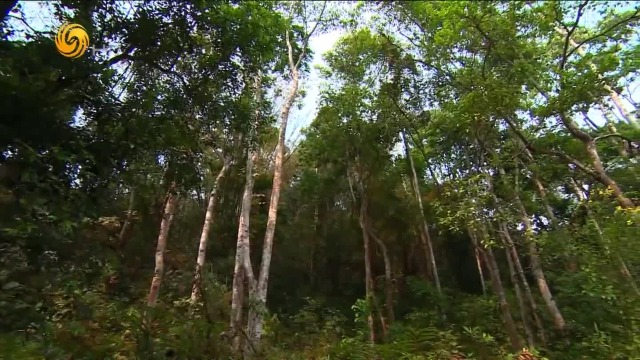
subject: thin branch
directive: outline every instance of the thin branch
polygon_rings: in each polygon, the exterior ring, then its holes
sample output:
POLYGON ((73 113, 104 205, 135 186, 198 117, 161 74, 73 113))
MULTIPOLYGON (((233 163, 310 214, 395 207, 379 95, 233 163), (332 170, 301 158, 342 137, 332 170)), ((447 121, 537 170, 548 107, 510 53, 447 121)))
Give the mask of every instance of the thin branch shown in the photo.
POLYGON ((635 141, 624 136, 618 133, 609 133, 611 134, 602 135, 595 138, 594 137, 594 142, 596 142, 600 140, 612 137, 616 137, 621 139, 627 142, 629 146, 630 149, 633 149, 635 141))
POLYGON ((567 154, 561 151, 553 149, 551 150, 545 150, 538 148, 534 147, 532 143, 528 140, 511 119, 505 118, 504 119, 507 123, 516 136, 521 139, 527 149, 533 153, 537 153, 550 155, 563 160, 567 163, 572 164, 578 168, 585 173, 595 178, 596 179, 600 179, 597 173, 583 164, 578 160, 567 154))
POLYGON ((36 34, 40 34, 49 33, 46 31, 38 31, 33 28, 23 17, 13 16, 15 15, 8 14, 7 17, 19 20, 28 28, 36 34))
POLYGON ((582 46, 589 42, 594 40, 600 37, 605 36, 606 38, 606 34, 615 29, 619 26, 625 23, 635 20, 640 19, 640 9, 637 9, 632 15, 615 23, 611 26, 603 31, 584 40, 579 42, 577 42, 577 46, 568 53, 566 57, 569 57, 582 46))
POLYGON ((565 36, 563 47, 562 56, 560 63, 560 70, 564 69, 565 66, 568 59, 573 52, 568 53, 569 45, 571 42, 572 37, 574 33, 577 28, 585 6, 588 4, 588 0, 587 0, 579 5, 575 20, 573 25, 570 30, 560 19, 555 18, 562 26, 564 28, 565 36))
MULTIPOLYGON (((308 44, 310 38, 316 30, 319 24, 322 20, 323 15, 326 8, 327 2, 326 0, 323 3, 323 7, 319 16, 316 21, 314 26, 311 31, 307 34, 303 40, 303 44, 302 51, 298 59, 295 64, 295 68, 297 69, 300 64, 306 53, 306 48, 308 44)), ((306 26, 306 18, 305 20, 305 28, 306 26)))

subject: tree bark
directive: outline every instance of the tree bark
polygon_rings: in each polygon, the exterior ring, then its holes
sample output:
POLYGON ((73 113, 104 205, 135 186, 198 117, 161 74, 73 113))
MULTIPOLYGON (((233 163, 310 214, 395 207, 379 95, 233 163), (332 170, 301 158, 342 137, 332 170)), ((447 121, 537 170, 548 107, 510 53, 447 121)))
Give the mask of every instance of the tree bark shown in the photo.
POLYGON ((374 296, 375 298, 371 266, 370 243, 369 235, 366 229, 366 213, 368 205, 366 196, 362 196, 360 208, 359 221, 362 232, 364 253, 365 275, 365 294, 369 311, 367 315, 367 319, 369 330, 369 342, 374 343, 376 338, 374 326, 373 316, 372 314, 373 310, 374 296))
POLYGON ((531 314, 534 320, 538 333, 539 337, 543 344, 546 344, 546 336, 544 326, 539 314, 539 310, 537 302, 534 297, 528 282, 526 278, 522 264, 520 260, 520 257, 506 225, 500 222, 498 231, 500 236, 506 244, 510 252, 512 261, 513 259, 514 268, 519 278, 531 309, 531 314))
MULTIPOLYGON (((565 329, 566 325, 565 321, 554 299, 548 284, 540 261, 537 247, 533 238, 533 227, 530 219, 522 203, 518 194, 514 192, 513 199, 524 226, 524 236, 526 240, 533 274, 539 290, 547 308, 553 319, 554 325, 556 329, 562 332, 565 329)), ((504 174, 504 170, 500 169, 501 174, 504 174)))
POLYGON ((548 200, 547 193, 545 188, 542 182, 536 173, 532 171, 532 179, 536 188, 536 191, 540 197, 547 215, 551 224, 551 228, 554 228, 557 224, 557 219, 551 206, 548 200))
POLYGON ((424 209, 417 176, 413 160, 410 154, 407 140, 404 132, 401 132, 401 135, 405 151, 405 155, 408 159, 412 174, 412 183, 414 191, 414 194, 419 206, 420 215, 422 222, 422 231, 424 236, 421 236, 422 244, 426 259, 430 264, 436 288, 439 295, 442 295, 441 286, 436 263, 431 239, 429 231, 429 227, 424 214, 424 209))
POLYGON ((126 215, 125 221, 122 227, 118 237, 118 250, 120 251, 126 242, 127 234, 130 230, 133 218, 135 198, 135 191, 133 187, 130 190, 130 195, 128 209, 126 215))
MULTIPOLYGON (((255 294, 256 282, 252 267, 250 255, 250 225, 251 201, 253 193, 254 178, 253 175, 253 165, 257 157, 257 153, 250 144, 249 154, 247 156, 245 184, 242 200, 241 211, 238 228, 235 269, 239 269, 242 275, 237 275, 238 280, 243 279, 248 285, 249 302, 251 307, 255 294)), ((242 304, 239 300, 244 299, 244 282, 237 281, 232 292, 232 311, 231 316, 233 320, 242 319, 242 304)), ((244 350, 246 356, 253 352, 253 350, 256 345, 251 337, 247 335, 248 338, 235 339, 234 347, 242 342, 246 340, 244 350)), ((241 324, 235 323, 232 327, 232 336, 239 337, 238 331, 244 331, 241 324)), ((250 314, 246 319, 250 323, 250 314)), ((237 346, 236 350, 241 349, 237 346)), ((234 282, 236 277, 234 273, 234 282)))
MULTIPOLYGON (((585 148, 585 151, 592 164, 593 169, 589 169, 585 167, 579 167, 599 182, 611 189, 619 205, 624 208, 634 208, 635 204, 631 199, 627 197, 617 183, 609 175, 606 171, 604 166, 599 156, 595 140, 592 136, 582 130, 575 121, 564 112, 560 111, 558 115, 562 123, 572 136, 582 142, 585 148)), ((549 95, 534 81, 534 86, 545 98, 550 99, 549 95)), ((511 121, 507 121, 513 130, 517 132, 519 136, 523 136, 511 121)), ((577 161, 572 161, 574 165, 578 166, 577 161)))
POLYGON ((471 229, 467 228, 467 231, 471 239, 474 249, 475 256, 476 260, 476 263, 479 274, 483 295, 486 296, 486 285, 482 268, 481 257, 480 250, 476 235, 471 229))
POLYGON ((243 305, 245 293, 245 280, 248 285, 249 302, 255 295, 256 282, 252 267, 250 255, 250 218, 254 183, 253 166, 258 156, 256 138, 256 131, 260 116, 260 106, 262 98, 261 73, 255 75, 254 91, 256 95, 254 119, 252 121, 247 142, 247 153, 245 169, 245 184, 240 205, 240 215, 239 219, 232 291, 232 297, 230 327, 230 334, 232 338, 232 348, 236 351, 243 350, 245 355, 249 355, 255 348, 251 338, 240 337, 240 333, 244 332, 241 321, 243 317, 243 305), (241 346, 244 341, 245 346, 241 346))
POLYGON ((489 270, 491 278, 491 284, 495 294, 498 298, 505 328, 511 344, 512 349, 515 351, 521 350, 523 344, 512 316, 509 304, 506 298, 505 292, 501 282, 499 269, 491 248, 485 247, 485 249, 480 253, 483 254, 485 264, 489 270))
POLYGON ((527 341, 528 347, 534 347, 535 343, 532 329, 529 320, 528 308, 525 302, 520 288, 519 281, 516 275, 513 259, 508 247, 505 247, 505 253, 508 265, 510 276, 514 289, 518 303, 521 319, 525 333, 527 341))
POLYGON ((619 186, 607 173, 599 157, 595 142, 592 138, 590 141, 585 142, 585 146, 587 153, 591 159, 597 176, 596 179, 611 189, 621 207, 626 208, 634 208, 635 204, 631 199, 627 197, 619 186))
POLYGON ((221 183, 229 168, 230 163, 230 159, 224 159, 223 166, 216 177, 213 188, 209 196, 204 222, 201 233, 196 264, 190 301, 194 305, 200 295, 199 293, 201 286, 203 268, 205 263, 208 240, 208 236, 215 216, 215 210, 219 195, 219 190, 221 183))
POLYGON ((266 230, 264 239, 262 257, 259 275, 254 302, 255 305, 249 308, 249 314, 248 335, 256 347, 261 340, 267 296, 270 265, 272 256, 274 236, 276 227, 278 207, 282 184, 282 177, 284 158, 286 131, 291 108, 298 94, 299 78, 298 64, 293 61, 293 49, 289 37, 289 33, 287 30, 286 35, 286 42, 288 50, 290 73, 292 77, 289 93, 282 106, 280 117, 280 125, 275 157, 274 173, 267 220, 266 230))
POLYGON ((392 272, 391 267, 392 267, 391 262, 386 245, 374 232, 369 223, 368 230, 371 237, 372 237, 379 247, 383 256, 385 275, 384 273, 385 281, 385 308, 387 317, 387 321, 384 322, 384 330, 386 335, 389 326, 395 321, 394 308, 393 304, 394 302, 394 296, 392 272))
MULTIPOLYGON (((524 227, 524 236, 528 250, 533 275, 536 280, 537 285, 547 308, 553 319, 555 328, 562 333, 566 326, 564 319, 554 299, 545 277, 539 257, 538 250, 535 243, 533 226, 524 206, 518 194, 518 190, 516 187, 515 191, 511 190, 510 199, 516 207, 524 227)), ((494 197, 497 207, 498 203, 497 198, 493 192, 493 180, 489 179, 489 187, 494 197)), ((506 173, 503 167, 498 167, 499 175, 506 179, 506 173)))
POLYGON ((154 274, 152 279, 147 301, 147 306, 155 306, 157 302, 159 291, 163 277, 164 267, 164 255, 169 232, 174 216, 174 211, 177 200, 177 197, 175 193, 176 185, 173 181, 168 191, 163 217, 161 222, 155 255, 155 267, 154 274))

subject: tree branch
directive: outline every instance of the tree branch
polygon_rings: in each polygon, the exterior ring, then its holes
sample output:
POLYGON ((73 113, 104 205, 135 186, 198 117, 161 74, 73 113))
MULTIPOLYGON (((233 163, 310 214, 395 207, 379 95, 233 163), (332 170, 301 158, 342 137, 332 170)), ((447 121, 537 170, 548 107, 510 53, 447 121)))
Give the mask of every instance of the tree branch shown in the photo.
POLYGON ((570 30, 560 19, 557 19, 563 27, 565 31, 565 40, 564 40, 562 56, 560 64, 560 70, 564 69, 565 66, 568 59, 573 52, 567 53, 573 34, 577 28, 584 9, 588 3, 589 0, 585 0, 584 2, 580 4, 577 11, 576 18, 573 25, 570 30))
MULTIPOLYGON (((303 44, 302 51, 298 59, 295 64, 295 68, 297 69, 300 64, 306 53, 306 48, 308 44, 308 42, 310 38, 316 30, 319 24, 322 20, 323 15, 326 8, 327 1, 325 0, 323 3, 323 7, 319 16, 315 23, 314 27, 311 30, 305 37, 303 40, 303 44)), ((305 28, 306 26, 306 18, 305 20, 305 28)))
POLYGON ((599 178, 596 172, 589 168, 578 160, 567 154, 561 151, 553 149, 551 150, 545 150, 534 147, 532 143, 527 139, 512 120, 505 117, 504 120, 508 123, 509 127, 517 137, 521 139, 527 149, 533 153, 537 153, 549 155, 564 160, 567 164, 572 164, 578 168, 585 173, 593 177, 597 180, 599 178))
POLYGON ((579 42, 577 42, 577 46, 570 51, 566 56, 568 58, 583 45, 600 37, 604 36, 611 31, 615 29, 619 26, 630 21, 640 19, 640 9, 638 9, 629 17, 621 20, 615 23, 611 26, 603 31, 584 40, 579 42))

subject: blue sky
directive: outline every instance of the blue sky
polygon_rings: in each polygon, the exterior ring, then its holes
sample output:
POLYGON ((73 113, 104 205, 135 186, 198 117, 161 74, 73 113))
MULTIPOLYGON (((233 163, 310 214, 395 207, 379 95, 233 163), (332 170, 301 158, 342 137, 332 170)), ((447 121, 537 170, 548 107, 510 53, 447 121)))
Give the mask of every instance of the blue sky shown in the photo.
MULTIPOLYGON (((302 101, 302 108, 293 107, 287 133, 287 142, 291 144, 300 139, 300 130, 309 125, 315 116, 317 111, 321 80, 316 65, 324 65, 322 55, 333 47, 344 31, 338 30, 316 35, 310 39, 310 46, 314 52, 311 73, 301 79, 301 87, 307 92, 306 96, 302 101)), ((51 2, 39 1, 21 1, 25 15, 25 19, 30 26, 37 31, 42 31, 54 29, 60 25, 51 14, 51 2)), ((595 11, 586 14, 581 23, 587 25, 594 23, 599 17, 595 11)), ((589 114, 597 123, 603 124, 604 120, 600 112, 592 109, 589 114)), ((640 82, 635 82, 631 88, 635 88, 631 93, 636 100, 640 100, 640 82)), ((616 3, 623 9, 629 9, 637 5, 637 3, 625 1, 616 3)), ((131 2, 125 1, 122 5, 126 6, 131 2)), ((21 26, 18 21, 14 21, 16 25, 21 26)), ((627 106, 631 105, 627 101, 627 106)))

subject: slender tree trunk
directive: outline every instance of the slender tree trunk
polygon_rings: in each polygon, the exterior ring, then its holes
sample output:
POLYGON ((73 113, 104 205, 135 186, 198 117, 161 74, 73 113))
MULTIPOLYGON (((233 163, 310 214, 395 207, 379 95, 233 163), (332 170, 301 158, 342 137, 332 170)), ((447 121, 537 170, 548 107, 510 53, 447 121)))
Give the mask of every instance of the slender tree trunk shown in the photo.
POLYGON ((371 225, 368 226, 369 233, 379 247, 383 256, 384 265, 385 271, 385 307, 387 320, 384 327, 385 333, 386 334, 389 325, 391 325, 395 320, 394 309, 393 302, 394 304, 393 289, 392 267, 391 262, 386 245, 374 232, 371 228, 371 225))
MULTIPOLYGON (((250 223, 251 203, 254 181, 252 169, 258 153, 250 147, 246 167, 245 187, 243 193, 240 219, 239 219, 235 265, 235 269, 241 268, 242 275, 238 275, 238 289, 234 288, 232 291, 232 312, 231 317, 235 320, 242 319, 242 303, 240 302, 244 297, 245 290, 244 283, 240 283, 240 279, 245 279, 248 286, 249 303, 251 307, 255 294, 256 282, 252 267, 250 255, 250 223)), ((247 356, 252 353, 256 345, 251 337, 244 333, 249 338, 242 338, 235 340, 234 346, 241 342, 245 342, 244 352, 247 356)), ((244 331, 241 324, 236 323, 232 330, 232 334, 237 337, 239 336, 238 331, 244 331)), ((251 311, 247 318, 247 322, 251 321, 251 311)))
MULTIPOLYGON (((515 243, 511 237, 508 227, 503 221, 500 221, 498 231, 501 238, 508 248, 516 271, 521 283, 531 309, 531 313, 533 317, 537 329, 539 337, 543 344, 546 344, 546 336, 544 326, 539 315, 539 309, 528 282, 525 275, 515 243)), ((534 170, 530 170, 533 174, 532 178, 537 191, 543 203, 552 228, 557 225, 557 219, 549 203, 544 186, 534 170)), ((528 150, 524 144, 521 144, 524 151, 529 161, 534 162, 533 154, 528 150)), ((498 198, 493 191, 493 183, 491 183, 492 196, 496 205, 500 204, 498 198)), ((500 169, 502 175, 504 175, 504 170, 500 169)), ((520 190, 516 187, 516 193, 520 190)))
POLYGON ((289 33, 287 30, 286 39, 288 49, 290 73, 292 77, 288 96, 285 100, 281 110, 278 143, 276 148, 274 172, 266 229, 263 246, 262 258, 255 299, 253 299, 255 306, 251 306, 249 310, 249 322, 248 326, 249 338, 253 341, 255 346, 260 342, 266 308, 269 274, 273 248, 273 243, 276 226, 278 206, 282 183, 282 177, 285 147, 285 137, 290 111, 295 99, 298 94, 299 78, 298 64, 293 61, 293 50, 289 38, 289 33))
POLYGON ((596 179, 611 189, 621 207, 625 208, 634 208, 635 204, 631 199, 627 197, 619 186, 607 173, 599 157, 595 141, 592 139, 589 141, 584 142, 587 153, 591 159, 597 176, 596 179))
MULTIPOLYGON (((543 203, 545 210, 550 222, 551 229, 557 229, 558 221, 548 200, 547 193, 544 185, 534 170, 529 169, 532 173, 532 179, 536 188, 536 191, 540 197, 543 203)), ((578 266, 577 261, 575 254, 567 254, 568 261, 567 262, 567 270, 572 272, 576 270, 578 266)), ((534 157, 530 150, 528 149, 521 143, 523 150, 526 155, 529 162, 534 162, 534 157)), ((508 231, 505 233, 508 235, 508 231)), ((516 193, 518 190, 516 188, 516 193)), ((506 226, 505 229, 506 232, 506 226)))
POLYGON ((318 237, 319 212, 319 208, 317 204, 316 204, 314 208, 314 233, 312 240, 310 257, 309 266, 309 284, 312 289, 315 283, 314 268, 315 270, 315 260, 318 237))
POLYGON ((631 286, 634 291, 637 295, 640 295, 640 290, 637 285, 633 276, 627 266, 626 263, 619 252, 617 252, 616 257, 620 267, 620 271, 623 277, 625 277, 631 286))
POLYGON ((532 179, 536 188, 536 191, 540 197, 547 215, 551 224, 551 227, 554 228, 557 224, 557 219, 551 206, 548 200, 547 193, 545 188, 542 182, 536 173, 533 173, 532 179))
MULTIPOLYGON (((529 256, 533 275, 536 280, 537 285, 547 308, 553 319, 555 328, 559 331, 564 331, 566 325, 563 317, 554 299, 545 277, 539 257, 538 250, 535 243, 533 226, 524 206, 519 196, 517 187, 515 191, 511 191, 511 199, 515 206, 519 214, 524 227, 524 237, 526 241, 526 245, 529 251, 529 256)), ((501 166, 498 169, 500 175, 506 178, 506 172, 501 166)), ((490 190, 493 194, 493 186, 490 181, 490 190)), ((497 204, 497 197, 494 197, 497 204)))
POLYGON ((232 349, 237 352, 242 348, 243 339, 240 333, 242 331, 243 317, 243 307, 245 295, 245 289, 244 282, 245 284, 244 270, 242 258, 242 254, 237 247, 234 268, 234 273, 232 287, 232 294, 230 318, 230 328, 229 332, 231 340, 232 349))
POLYGON ((421 237, 422 243, 426 258, 430 262, 431 268, 434 278, 435 285, 439 295, 442 295, 441 286, 436 263, 431 239, 429 231, 429 227, 424 214, 424 210, 417 175, 413 161, 409 149, 405 134, 401 131, 401 135, 405 151, 405 155, 408 159, 412 174, 412 180, 415 196, 419 206, 420 215, 423 223, 423 231, 424 237, 421 237))
POLYGON ((365 296, 367 299, 367 307, 369 308, 369 312, 367 315, 367 323, 369 326, 369 342, 374 343, 376 339, 376 335, 373 320, 373 306, 375 294, 373 288, 373 277, 371 274, 371 253, 369 236, 366 225, 367 199, 364 195, 360 201, 360 217, 359 215, 360 227, 362 230, 362 238, 364 245, 364 257, 365 289, 365 296))
POLYGON ((235 351, 243 350, 245 355, 250 355, 254 349, 254 344, 249 336, 244 337, 239 333, 244 332, 241 321, 243 317, 243 305, 245 293, 245 280, 248 284, 248 291, 250 304, 255 294, 256 282, 252 267, 250 255, 250 218, 254 183, 253 166, 258 156, 257 145, 255 140, 257 127, 260 117, 260 106, 262 98, 261 75, 259 71, 255 78, 254 89, 256 96, 254 118, 250 127, 250 131, 247 141, 247 154, 245 170, 245 184, 241 201, 234 269, 234 278, 232 288, 232 297, 230 327, 230 333, 232 337, 232 346, 235 351), (241 346, 244 341, 245 346, 241 346))
MULTIPOLYGON (((320 201, 321 200, 317 199, 314 206, 314 217, 313 234, 311 248, 309 267, 309 285, 313 290, 315 283, 315 276, 314 272, 315 268, 315 260, 319 237, 319 218, 320 220, 319 205, 320 201)), ((318 169, 319 168, 315 167, 315 171, 316 177, 318 174, 318 169)))
POLYGON ((528 311, 529 310, 525 302, 520 288, 519 281, 516 274, 512 257, 508 247, 505 247, 505 253, 508 265, 510 276, 514 289, 518 303, 521 319, 525 333, 527 341, 528 347, 534 347, 535 345, 534 337, 532 328, 530 323, 528 311))
POLYGON ((177 200, 177 197, 175 193, 176 187, 175 181, 173 182, 168 191, 163 217, 161 222, 155 255, 155 267, 154 274, 152 279, 147 301, 147 306, 155 306, 158 296, 162 280, 164 269, 164 255, 169 232, 174 216, 174 211, 177 200))
POLYGON ((509 304, 506 298, 505 292, 501 281, 499 269, 491 248, 487 247, 482 251, 485 263, 489 271, 491 278, 491 284, 495 294, 498 298, 505 328, 511 344, 512 349, 515 351, 521 350, 523 344, 512 316, 509 304))
POLYGON ((552 316, 555 328, 560 331, 564 331, 566 326, 565 321, 554 299, 545 277, 539 257, 538 251, 533 238, 533 228, 529 217, 518 195, 514 195, 515 204, 520 214, 524 227, 525 237, 527 244, 533 274, 543 299, 548 310, 552 316))
POLYGON ((473 245, 475 254, 477 268, 479 273, 479 276, 483 293, 486 297, 486 285, 483 272, 481 260, 481 255, 479 246, 477 238, 475 234, 471 229, 467 228, 467 231, 469 235, 473 245))
MULTIPOLYGON (((378 308, 375 298, 373 278, 371 269, 370 256, 370 241, 367 229, 366 214, 368 205, 364 187, 361 183, 358 183, 358 191, 361 197, 359 214, 358 215, 359 224, 362 232, 364 252, 365 278, 365 301, 367 308, 367 323, 369 330, 369 341, 372 346, 375 342, 376 336, 373 315, 374 308, 378 308)), ((355 207, 358 202, 355 194, 353 182, 350 172, 347 169, 347 177, 354 207, 355 207)))
POLYGON ((121 250, 126 242, 126 236, 129 231, 130 230, 133 218, 135 198, 135 191, 133 187, 130 190, 130 195, 128 209, 126 215, 125 221, 121 230, 118 237, 118 249, 121 250))
POLYGON ((212 190, 210 194, 206 211, 205 218, 200 238, 196 265, 194 274, 194 278, 190 300, 193 305, 196 302, 200 294, 199 293, 201 287, 202 273, 205 262, 208 237, 214 218, 216 206, 219 194, 219 190, 221 183, 229 168, 230 160, 224 159, 223 165, 217 176, 212 190))
POLYGON ((500 236, 506 244, 508 249, 509 249, 514 266, 514 268, 519 278, 530 307, 531 309, 531 314, 534 320, 538 333, 539 337, 543 344, 546 344, 546 336, 544 326, 539 314, 539 308, 537 302, 534 297, 528 282, 526 278, 522 264, 520 260, 520 257, 506 225, 501 222, 498 229, 500 236))

